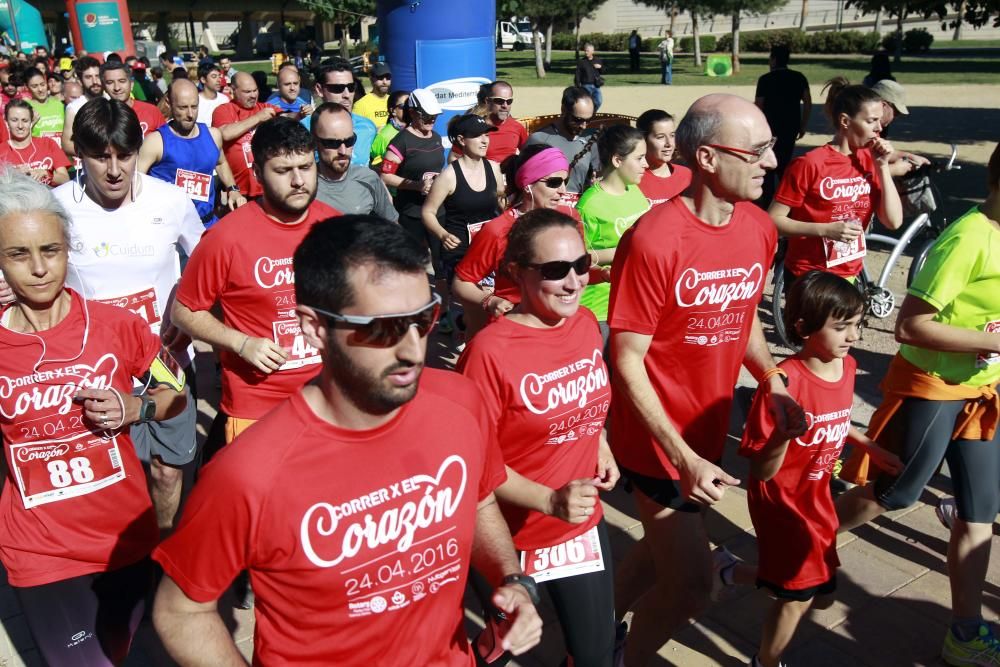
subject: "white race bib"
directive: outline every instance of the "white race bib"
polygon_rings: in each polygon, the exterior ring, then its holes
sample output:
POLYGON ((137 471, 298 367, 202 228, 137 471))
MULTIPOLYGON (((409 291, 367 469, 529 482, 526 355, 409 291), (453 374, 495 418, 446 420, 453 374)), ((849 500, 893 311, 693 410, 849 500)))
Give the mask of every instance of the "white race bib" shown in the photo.
POLYGON ((558 545, 527 551, 521 553, 521 566, 524 573, 539 582, 554 580, 589 573, 603 571, 605 567, 597 526, 596 525, 586 532, 558 545))
POLYGON ((89 432, 70 440, 45 440, 9 445, 9 459, 25 508, 29 509, 36 506, 88 494, 121 481, 126 478, 116 437, 106 439, 89 432))

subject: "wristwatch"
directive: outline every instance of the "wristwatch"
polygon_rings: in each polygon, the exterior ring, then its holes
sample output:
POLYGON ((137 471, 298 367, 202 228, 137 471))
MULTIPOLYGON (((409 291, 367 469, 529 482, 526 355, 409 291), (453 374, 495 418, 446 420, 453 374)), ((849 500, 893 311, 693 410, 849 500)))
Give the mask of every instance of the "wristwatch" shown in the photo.
POLYGON ((137 423, 145 423, 154 420, 156 412, 156 404, 154 400, 147 396, 144 395, 139 397, 142 402, 139 412, 139 419, 137 423))
POLYGON ((234 184, 229 186, 226 189, 227 192, 233 192, 240 193, 240 189, 238 185, 234 184))
POLYGON ((505 586, 515 584, 523 587, 534 605, 538 606, 541 601, 538 591, 537 583, 532 577, 524 574, 513 574, 505 576, 502 582, 505 586))

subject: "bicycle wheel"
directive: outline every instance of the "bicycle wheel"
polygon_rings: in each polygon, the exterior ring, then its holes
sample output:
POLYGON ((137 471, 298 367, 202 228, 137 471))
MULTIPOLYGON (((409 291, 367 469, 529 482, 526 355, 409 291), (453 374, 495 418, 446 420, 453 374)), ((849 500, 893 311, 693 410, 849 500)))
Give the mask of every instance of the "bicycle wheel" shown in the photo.
POLYGON ((908 288, 913 282, 925 263, 931 249, 936 242, 938 238, 927 238, 921 245, 915 253, 908 272, 906 284, 908 288))
POLYGON ((797 351, 798 347, 792 343, 788 337, 784 320, 784 303, 785 283, 786 273, 782 264, 777 264, 774 269, 772 300, 772 306, 771 310, 774 323, 774 328, 782 345, 791 350, 797 351))

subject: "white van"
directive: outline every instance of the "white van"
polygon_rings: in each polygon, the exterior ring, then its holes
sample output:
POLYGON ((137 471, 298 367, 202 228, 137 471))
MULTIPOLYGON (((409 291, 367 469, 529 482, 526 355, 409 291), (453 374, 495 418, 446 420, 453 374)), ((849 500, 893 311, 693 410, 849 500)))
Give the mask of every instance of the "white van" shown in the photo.
MULTIPOLYGON (((530 21, 524 20, 512 20, 510 21, 498 21, 496 25, 496 38, 497 48, 504 49, 512 49, 518 51, 533 46, 534 42, 532 29, 530 21)), ((540 36, 543 45, 544 43, 544 36, 540 36)))

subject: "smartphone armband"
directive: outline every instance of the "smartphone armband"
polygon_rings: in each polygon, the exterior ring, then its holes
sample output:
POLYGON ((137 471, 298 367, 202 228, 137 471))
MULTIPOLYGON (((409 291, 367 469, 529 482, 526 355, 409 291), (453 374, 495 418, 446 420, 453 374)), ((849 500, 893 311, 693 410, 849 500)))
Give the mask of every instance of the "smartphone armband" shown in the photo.
POLYGON ((143 381, 148 381, 149 386, 162 386, 169 387, 178 392, 183 391, 186 383, 186 376, 183 370, 167 349, 163 347, 152 362, 143 381))

